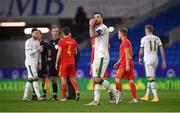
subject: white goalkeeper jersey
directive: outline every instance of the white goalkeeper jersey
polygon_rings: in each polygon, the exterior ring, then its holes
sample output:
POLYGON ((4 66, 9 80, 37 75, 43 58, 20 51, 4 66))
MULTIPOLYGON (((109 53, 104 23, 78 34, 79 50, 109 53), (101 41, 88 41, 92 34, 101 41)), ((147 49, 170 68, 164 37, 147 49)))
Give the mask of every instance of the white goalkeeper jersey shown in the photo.
POLYGON ((101 25, 96 28, 96 32, 98 32, 99 36, 95 37, 95 43, 94 47, 95 45, 94 58, 101 58, 101 57, 105 58, 109 58, 109 49, 108 51, 109 43, 109 33, 108 29, 106 25, 103 24, 101 25))
POLYGON ((25 43, 25 58, 26 56, 25 61, 25 65, 33 65, 31 64, 36 65, 38 65, 38 62, 42 61, 41 60, 41 55, 40 54, 37 50, 40 45, 40 42, 37 40, 33 40, 35 39, 32 38, 28 39, 25 43))
POLYGON ((141 40, 141 45, 139 46, 144 48, 144 61, 147 62, 151 61, 152 60, 158 60, 158 53, 157 55, 158 51, 158 47, 161 46, 162 46, 162 42, 161 42, 160 38, 154 35, 147 35, 149 36, 144 36, 141 40))

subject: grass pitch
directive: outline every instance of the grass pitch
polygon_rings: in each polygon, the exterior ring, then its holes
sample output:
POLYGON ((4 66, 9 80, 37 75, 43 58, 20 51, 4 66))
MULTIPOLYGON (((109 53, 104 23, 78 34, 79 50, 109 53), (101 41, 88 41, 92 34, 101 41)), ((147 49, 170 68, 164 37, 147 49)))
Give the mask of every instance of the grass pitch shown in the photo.
MULTIPOLYGON (((0 112, 14 112, 12 111, 21 112, 70 112, 68 111, 75 112, 179 112, 180 110, 180 92, 175 91, 169 92, 163 91, 159 91, 160 101, 157 103, 152 103, 149 101, 145 102, 141 101, 138 103, 129 104, 130 99, 131 95, 130 91, 123 91, 122 99, 121 103, 117 105, 109 103, 107 91, 103 91, 101 96, 100 105, 98 106, 84 106, 92 100, 93 96, 93 92, 91 91, 81 92, 81 96, 80 101, 69 100, 68 102, 53 101, 48 100, 39 102, 37 101, 26 102, 22 101, 22 98, 23 92, 19 91, 20 92, 14 92, 10 91, 8 92, 0 92, 0 112)), ((145 91, 137 91, 137 95, 139 98, 144 95, 145 91)), ((48 99, 49 99, 51 95, 48 95, 48 99)), ((150 97, 152 98, 152 94, 150 97)))

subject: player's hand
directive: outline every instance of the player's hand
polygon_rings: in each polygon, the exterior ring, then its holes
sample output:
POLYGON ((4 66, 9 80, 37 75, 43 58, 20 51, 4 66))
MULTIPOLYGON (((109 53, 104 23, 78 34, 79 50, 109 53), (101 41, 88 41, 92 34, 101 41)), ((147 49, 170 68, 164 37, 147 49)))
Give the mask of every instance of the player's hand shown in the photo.
POLYGON ((38 68, 39 71, 42 70, 42 65, 40 64, 39 63, 38 68))
POLYGON ((130 71, 130 66, 127 65, 126 67, 126 71, 130 71))
POLYGON ((162 65, 162 69, 165 69, 167 65, 166 66, 166 62, 163 62, 162 65))
POLYGON ((116 68, 118 68, 119 64, 120 63, 115 63, 113 67, 116 68))
POLYGON ((143 65, 143 62, 141 58, 139 58, 139 64, 142 65, 143 65))
POLYGON ((56 62, 55 67, 55 68, 58 72, 58 64, 56 62))
POLYGON ((92 25, 92 27, 95 23, 95 19, 92 18, 91 20, 90 18, 89 25, 92 25))
POLYGON ((39 46, 37 50, 40 52, 43 52, 43 46, 39 46))

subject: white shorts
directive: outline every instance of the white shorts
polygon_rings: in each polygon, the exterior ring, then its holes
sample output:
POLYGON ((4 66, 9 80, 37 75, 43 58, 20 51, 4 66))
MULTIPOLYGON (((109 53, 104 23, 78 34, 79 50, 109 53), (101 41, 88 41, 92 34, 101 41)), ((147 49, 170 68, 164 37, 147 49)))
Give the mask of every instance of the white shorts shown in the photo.
POLYGON ((93 71, 92 76, 93 77, 103 77, 106 70, 108 66, 109 62, 109 58, 105 58, 101 57, 103 58, 94 58, 94 60, 92 66, 93 71))
POLYGON ((156 60, 152 62, 145 62, 145 67, 146 77, 155 77, 155 72, 158 64, 158 60, 156 60))
POLYGON ((25 65, 28 73, 28 79, 31 78, 38 77, 37 70, 37 65, 33 64, 27 64, 25 65))

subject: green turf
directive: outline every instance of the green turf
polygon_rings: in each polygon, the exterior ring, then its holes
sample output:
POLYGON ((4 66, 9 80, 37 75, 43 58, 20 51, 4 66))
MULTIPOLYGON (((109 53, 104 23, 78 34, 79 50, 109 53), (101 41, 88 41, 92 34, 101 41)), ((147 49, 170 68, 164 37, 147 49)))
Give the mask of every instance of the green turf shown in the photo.
MULTIPOLYGON (((150 101, 146 102, 144 102, 140 101, 139 103, 135 104, 129 104, 128 101, 130 101, 130 92, 128 91, 124 91, 123 94, 122 99, 123 101, 119 104, 118 105, 110 104, 108 101, 108 96, 107 92, 103 91, 101 100, 99 106, 86 106, 84 105, 91 101, 93 96, 93 92, 92 91, 88 91, 86 92, 81 92, 81 98, 78 102, 73 100, 65 102, 55 101, 56 102, 47 100, 40 102, 34 101, 28 102, 24 102, 21 100, 23 93, 24 92, 0 92, 0 111, 3 112, 10 111, 8 112, 15 111, 64 111, 64 112, 71 111, 77 112, 84 111, 90 111, 103 112, 103 111, 107 112, 111 112, 124 111, 129 112, 133 111, 134 112, 143 111, 145 112, 152 111, 159 112, 157 111, 166 112, 180 111, 180 92, 174 92, 176 91, 169 92, 163 91, 159 92, 160 98, 160 102, 156 103, 151 103, 150 101)), ((138 91, 137 93, 138 97, 139 97, 143 96, 144 92, 145 91, 138 91)), ((47 96, 50 97, 50 95, 47 96)))

